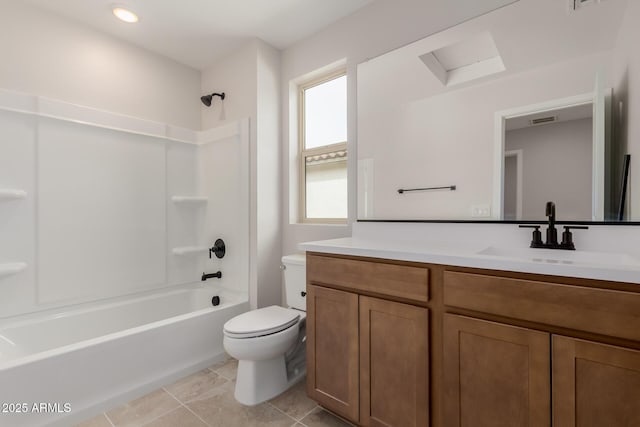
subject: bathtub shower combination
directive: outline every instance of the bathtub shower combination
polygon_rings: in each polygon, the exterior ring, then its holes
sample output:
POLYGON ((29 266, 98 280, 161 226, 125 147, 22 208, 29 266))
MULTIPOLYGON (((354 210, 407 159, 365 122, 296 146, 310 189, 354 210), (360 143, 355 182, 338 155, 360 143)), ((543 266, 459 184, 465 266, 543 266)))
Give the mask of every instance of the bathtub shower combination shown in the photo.
POLYGON ((128 298, 113 302, 91 304, 71 310, 32 315, 0 329, 0 401, 7 406, 0 417, 0 424, 14 427, 46 424, 60 417, 59 425, 68 427, 70 420, 80 421, 88 414, 104 410, 115 403, 126 401, 185 375, 206 367, 223 358, 223 338, 221 325, 234 316, 248 310, 246 295, 217 289, 211 286, 203 287, 190 285, 180 289, 128 298), (44 403, 54 405, 39 413, 34 408, 44 403), (219 296, 221 303, 215 308, 211 302, 213 296, 219 296), (27 414, 17 412, 26 408, 27 414))
POLYGON ((0 426, 67 426, 146 393, 223 359, 223 323, 248 310, 249 208, 248 119, 204 132, 197 132, 46 99, 0 91, 0 317, 0 426), (219 237, 228 244, 224 258, 208 258, 208 250, 219 237), (222 277, 201 281, 204 272, 210 273, 222 271, 222 277))

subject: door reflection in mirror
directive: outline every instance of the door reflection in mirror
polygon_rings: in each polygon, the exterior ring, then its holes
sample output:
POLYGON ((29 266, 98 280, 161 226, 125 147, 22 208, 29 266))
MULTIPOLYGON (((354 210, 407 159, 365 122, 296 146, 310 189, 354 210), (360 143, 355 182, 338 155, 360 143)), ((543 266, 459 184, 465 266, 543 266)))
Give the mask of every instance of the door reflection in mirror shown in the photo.
POLYGON ((592 205, 593 123, 593 107, 592 102, 578 105, 543 111, 507 119, 505 125, 503 181, 504 185, 503 220, 539 220, 543 214, 541 210, 547 200, 554 200, 563 216, 577 220, 592 221, 592 205))

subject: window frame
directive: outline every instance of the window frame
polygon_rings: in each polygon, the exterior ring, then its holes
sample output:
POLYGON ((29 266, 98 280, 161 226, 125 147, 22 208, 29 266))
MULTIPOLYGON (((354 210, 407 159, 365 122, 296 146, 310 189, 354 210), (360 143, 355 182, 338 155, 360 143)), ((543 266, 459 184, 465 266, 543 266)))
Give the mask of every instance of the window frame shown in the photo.
MULTIPOLYGON (((347 141, 332 144, 309 149, 305 149, 305 91, 309 89, 330 81, 347 75, 346 68, 342 68, 327 74, 324 74, 320 77, 308 81, 298 86, 298 170, 299 200, 299 222, 307 224, 347 224, 348 220, 348 212, 346 218, 308 218, 306 211, 307 202, 306 197, 306 158, 308 157, 331 153, 338 151, 343 151, 347 152, 346 159, 348 159, 347 141)), ((348 211, 348 196, 346 202, 348 211)), ((347 179, 347 188, 348 186, 348 177, 347 179)))

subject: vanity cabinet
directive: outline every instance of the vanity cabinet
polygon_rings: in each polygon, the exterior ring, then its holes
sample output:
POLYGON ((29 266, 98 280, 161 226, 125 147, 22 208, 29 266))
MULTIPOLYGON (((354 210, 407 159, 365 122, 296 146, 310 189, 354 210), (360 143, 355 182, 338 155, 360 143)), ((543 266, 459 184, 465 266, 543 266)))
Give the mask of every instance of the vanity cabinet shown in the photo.
POLYGON ((429 321, 427 308, 411 304, 412 299, 419 304, 428 301, 428 269, 308 255, 307 262, 307 394, 326 408, 350 421, 363 426, 392 426, 405 427, 429 425, 429 348, 428 343, 429 321), (386 280, 390 281, 389 286, 384 286, 386 280))
POLYGON ((578 426, 582 427, 619 426, 627 427, 640 426, 640 351, 583 340, 554 335, 552 342, 553 378, 553 426, 578 426))
POLYGON ((359 299, 360 327, 360 423, 365 426, 428 426, 428 385, 428 309, 360 295, 359 299))
POLYGON ((327 409, 360 426, 505 427, 601 427, 640 427, 640 285, 636 284, 502 271, 314 253, 307 253, 307 390, 309 395, 327 409))
MULTIPOLYGON (((613 426, 628 427, 640 425, 640 351, 586 339, 569 337, 562 334, 593 335, 607 341, 620 339, 637 341, 640 337, 640 293, 515 278, 444 271, 444 300, 451 312, 460 309, 475 311, 467 315, 444 314, 444 425, 449 426, 555 426, 562 427, 613 426), (497 315, 504 319, 498 322, 469 317, 493 317, 497 315), (515 324, 531 323, 534 328, 516 327, 515 324)), ((587 280, 587 285, 597 284, 587 280)))
POLYGON ((307 338, 307 387, 308 395, 325 407, 348 419, 357 421, 359 414, 359 393, 358 296, 355 294, 317 286, 307 285, 307 318, 306 322, 307 338))
POLYGON ((548 334, 530 329, 454 315, 444 314, 444 419, 447 426, 507 427, 520 426, 533 426, 542 427, 550 425, 550 343, 548 334))

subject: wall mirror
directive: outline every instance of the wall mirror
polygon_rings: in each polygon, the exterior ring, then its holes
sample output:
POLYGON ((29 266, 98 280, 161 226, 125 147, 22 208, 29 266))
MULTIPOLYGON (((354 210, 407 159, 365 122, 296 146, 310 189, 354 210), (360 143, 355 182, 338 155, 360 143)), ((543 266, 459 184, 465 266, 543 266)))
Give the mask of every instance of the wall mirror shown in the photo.
POLYGON ((640 210, 632 211, 631 173, 625 182, 625 157, 633 148, 622 142, 617 124, 625 121, 625 59, 622 51, 634 42, 624 39, 628 1, 522 0, 357 65, 358 69, 358 220, 439 220, 544 221, 545 201, 555 201, 560 221, 640 221, 640 210))

